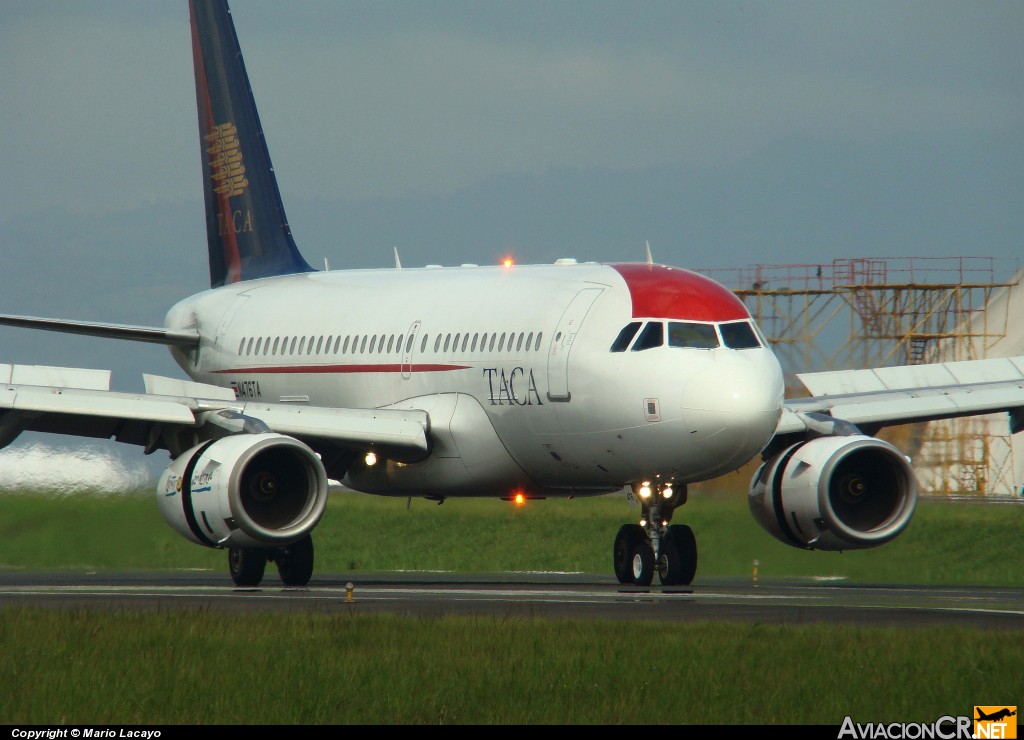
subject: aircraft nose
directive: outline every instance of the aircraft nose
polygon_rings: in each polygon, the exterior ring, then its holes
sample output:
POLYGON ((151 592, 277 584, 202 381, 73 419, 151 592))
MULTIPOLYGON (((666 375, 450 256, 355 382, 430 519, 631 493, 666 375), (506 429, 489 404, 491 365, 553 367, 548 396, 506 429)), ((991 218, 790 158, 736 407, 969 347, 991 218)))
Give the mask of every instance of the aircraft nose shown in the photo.
POLYGON ((731 350, 688 381, 683 390, 683 420, 687 427, 690 439, 709 455, 722 460, 723 471, 740 466, 763 449, 775 431, 782 408, 783 386, 781 370, 773 357, 731 350))

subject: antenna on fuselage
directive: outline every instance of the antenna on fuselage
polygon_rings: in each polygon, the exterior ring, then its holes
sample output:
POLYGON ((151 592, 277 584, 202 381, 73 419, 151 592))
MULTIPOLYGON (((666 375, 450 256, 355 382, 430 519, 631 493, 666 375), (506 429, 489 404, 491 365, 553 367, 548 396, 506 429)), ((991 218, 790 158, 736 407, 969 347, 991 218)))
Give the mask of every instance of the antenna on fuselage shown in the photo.
POLYGON ((397 249, 397 247, 393 247, 395 260, 395 267, 397 271, 401 271, 402 267, 397 249))
POLYGON ((324 260, 324 270, 328 272, 330 271, 328 260, 328 259, 325 255, 324 260))
POLYGON ((646 262, 648 265, 652 265, 653 263, 652 255, 649 242, 645 240, 646 262))

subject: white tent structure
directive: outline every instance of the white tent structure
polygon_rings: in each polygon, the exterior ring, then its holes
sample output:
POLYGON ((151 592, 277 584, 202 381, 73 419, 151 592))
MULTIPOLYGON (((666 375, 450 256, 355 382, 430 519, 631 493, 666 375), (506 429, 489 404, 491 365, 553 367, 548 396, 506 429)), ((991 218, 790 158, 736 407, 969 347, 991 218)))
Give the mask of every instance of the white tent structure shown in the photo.
MULTIPOLYGON (((1010 435, 1008 419, 1004 413, 986 416, 932 422, 921 432, 919 449, 912 459, 923 492, 942 494, 973 494, 1019 496, 1024 495, 1024 434, 1010 435)), ((938 343, 928 361, 938 362, 964 359, 998 358, 1024 355, 1024 320, 1018 319, 1024 315, 1024 270, 1019 270, 1008 282, 1008 286, 995 291, 982 309, 971 313, 961 334, 971 338, 938 343)))

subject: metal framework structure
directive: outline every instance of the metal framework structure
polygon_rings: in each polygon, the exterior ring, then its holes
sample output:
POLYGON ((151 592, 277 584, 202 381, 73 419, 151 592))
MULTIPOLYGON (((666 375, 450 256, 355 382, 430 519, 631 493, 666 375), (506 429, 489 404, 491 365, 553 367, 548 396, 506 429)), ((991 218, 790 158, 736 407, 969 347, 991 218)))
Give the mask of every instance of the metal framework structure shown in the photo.
MULTIPOLYGON (((793 392, 802 391, 793 373, 986 358, 989 349, 1008 332, 1009 301, 992 301, 994 295, 1015 285, 1006 281, 1018 265, 988 257, 926 258, 839 258, 830 263, 760 265, 730 270, 700 270, 728 286, 743 300, 776 350, 793 392)), ((1002 493, 1012 491, 1013 458, 1008 434, 994 431, 990 420, 984 417, 914 426, 902 431, 923 488, 930 493, 1002 493)))

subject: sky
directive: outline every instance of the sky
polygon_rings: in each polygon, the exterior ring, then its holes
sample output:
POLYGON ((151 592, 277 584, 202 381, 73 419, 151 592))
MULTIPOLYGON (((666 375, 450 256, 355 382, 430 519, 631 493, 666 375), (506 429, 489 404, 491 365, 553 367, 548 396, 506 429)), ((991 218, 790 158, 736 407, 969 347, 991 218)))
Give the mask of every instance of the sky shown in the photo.
MULTIPOLYGON (((764 264, 816 264, 849 257, 993 257, 1008 275, 1024 253, 1024 2, 765 2, 441 1, 392 2, 234 0, 230 5, 293 233, 309 263, 337 268, 390 267, 396 247, 405 266, 496 262, 507 254, 530 264, 565 257, 603 261, 643 260, 647 241, 657 262, 705 270, 764 264)), ((186 0, 0 0, 0 312, 159 326, 172 303, 208 286, 199 145, 186 0)), ((162 347, 0 328, 0 362, 108 368, 119 390, 141 390, 141 372, 183 377, 162 347)))

